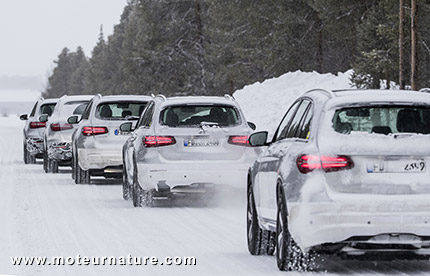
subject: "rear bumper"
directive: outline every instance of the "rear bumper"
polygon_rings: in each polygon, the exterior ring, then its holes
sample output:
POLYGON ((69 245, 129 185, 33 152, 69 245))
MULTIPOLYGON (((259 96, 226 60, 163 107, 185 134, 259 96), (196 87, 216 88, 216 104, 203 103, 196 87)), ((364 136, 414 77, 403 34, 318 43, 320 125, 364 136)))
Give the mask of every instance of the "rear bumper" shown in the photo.
POLYGON ((61 161, 70 161, 72 157, 72 153, 70 143, 68 142, 55 142, 48 145, 48 151, 47 153, 49 158, 54 160, 61 161))
POLYGON ((107 167, 113 167, 122 166, 122 149, 87 149, 78 149, 78 156, 79 160, 78 161, 80 166, 83 170, 98 169, 103 169, 107 167))
POLYGON ((43 153, 44 145, 43 139, 41 138, 27 138, 26 141, 26 147, 29 154, 35 156, 43 153))
MULTIPOLYGON (((414 202, 404 203, 408 207, 403 208, 399 205, 389 207, 389 204, 382 207, 376 203, 362 202, 356 204, 350 203, 297 203, 289 205, 289 226, 291 234, 299 246, 304 250, 324 244, 337 243, 341 243, 353 237, 372 236, 376 236, 384 234, 410 234, 421 237, 430 236, 430 203, 425 202, 421 203, 414 202)), ((395 243, 393 240, 387 240, 386 244, 395 243)))
POLYGON ((137 163, 139 183, 144 190, 155 188, 156 190, 167 185, 170 189, 179 191, 182 189, 185 191, 189 190, 184 186, 195 187, 202 185, 209 187, 216 186, 239 187, 246 187, 246 181, 249 164, 247 163, 223 163, 219 162, 183 163, 177 162, 179 163, 163 164, 147 164, 137 163))

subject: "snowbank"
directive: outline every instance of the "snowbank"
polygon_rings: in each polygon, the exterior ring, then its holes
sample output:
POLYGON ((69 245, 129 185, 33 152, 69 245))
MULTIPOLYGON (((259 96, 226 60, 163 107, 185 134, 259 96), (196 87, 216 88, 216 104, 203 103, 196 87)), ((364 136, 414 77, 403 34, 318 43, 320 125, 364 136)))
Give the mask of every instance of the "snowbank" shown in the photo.
POLYGON ((294 100, 303 93, 311 89, 319 88, 328 89, 348 89, 352 88, 350 81, 352 70, 343 73, 339 72, 337 76, 332 74, 320 74, 316 72, 303 72, 299 71, 287 73, 277 78, 268 79, 261 83, 259 82, 246 86, 242 89, 237 91, 233 94, 243 110, 248 121, 254 122, 257 126, 257 130, 268 130, 270 134, 273 134, 280 121, 287 110, 294 100))

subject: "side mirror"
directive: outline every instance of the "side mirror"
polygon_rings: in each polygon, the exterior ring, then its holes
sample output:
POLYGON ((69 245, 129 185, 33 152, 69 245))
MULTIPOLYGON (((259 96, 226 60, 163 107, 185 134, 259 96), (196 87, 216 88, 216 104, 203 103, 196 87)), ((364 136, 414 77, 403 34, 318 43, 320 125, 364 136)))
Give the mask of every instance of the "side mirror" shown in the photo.
POLYGON ((126 122, 122 124, 121 124, 119 128, 120 131, 123 132, 131 132, 133 131, 132 122, 126 122))
POLYGON ((249 127, 253 130, 257 129, 256 128, 256 125, 252 122, 250 122, 248 121, 247 123, 249 127))
POLYGON ((70 116, 67 120, 68 123, 71 124, 76 124, 80 121, 80 117, 76 115, 72 116, 70 116))
POLYGON ((49 118, 50 117, 46 114, 43 114, 45 115, 41 115, 39 118, 39 121, 42 122, 47 122, 49 118))
POLYGON ((263 146, 268 145, 267 140, 268 136, 268 132, 266 131, 260 131, 262 132, 257 132, 250 135, 249 140, 249 144, 254 147, 263 146))
POLYGON ((21 114, 19 117, 20 120, 24 120, 22 121, 28 120, 28 114, 21 114))

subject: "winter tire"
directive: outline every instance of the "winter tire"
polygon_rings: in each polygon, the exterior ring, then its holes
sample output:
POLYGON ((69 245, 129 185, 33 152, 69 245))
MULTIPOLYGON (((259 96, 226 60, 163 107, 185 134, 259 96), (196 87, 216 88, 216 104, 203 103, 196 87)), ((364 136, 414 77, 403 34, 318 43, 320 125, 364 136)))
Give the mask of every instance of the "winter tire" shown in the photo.
POLYGON ((130 189, 128 181, 127 170, 124 160, 123 163, 123 174, 122 181, 123 195, 123 199, 125 200, 129 200, 130 198, 130 189))
POLYGON ((24 164, 29 164, 28 157, 28 152, 25 144, 24 142, 23 149, 23 156, 24 164))
POLYGON ((277 212, 276 237, 276 253, 277 265, 280 270, 285 271, 307 271, 309 266, 310 260, 309 253, 305 254, 304 255, 302 251, 294 241, 289 231, 288 227, 287 208, 281 187, 279 185, 277 196, 277 204, 278 208, 277 212))
POLYGON ((251 255, 261 255, 261 247, 262 229, 259 227, 255 204, 252 188, 251 186, 248 187, 247 214, 247 233, 248 249, 251 255))
POLYGON ((138 182, 137 171, 137 167, 135 162, 134 160, 133 181, 133 190, 132 194, 133 204, 134 207, 142 207, 143 197, 143 190, 138 182))

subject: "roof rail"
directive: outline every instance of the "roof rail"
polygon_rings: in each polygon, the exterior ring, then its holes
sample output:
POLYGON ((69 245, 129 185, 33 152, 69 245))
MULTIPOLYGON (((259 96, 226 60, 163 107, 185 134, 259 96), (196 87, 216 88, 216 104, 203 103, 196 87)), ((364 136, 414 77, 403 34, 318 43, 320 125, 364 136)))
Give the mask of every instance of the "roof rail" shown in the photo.
POLYGON ((157 97, 152 93, 149 95, 153 98, 157 97))
POLYGON ((158 94, 154 97, 161 97, 165 102, 167 99, 164 95, 160 94, 158 94))
POLYGON ((99 93, 95 95, 96 97, 101 98, 102 98, 102 95, 99 93))
POLYGON ((306 92, 307 93, 308 93, 316 91, 320 91, 325 93, 331 98, 335 98, 336 96, 336 95, 332 90, 318 89, 312 89, 306 92))
POLYGON ((228 94, 225 94, 224 97, 233 101, 235 101, 235 98, 228 94))

